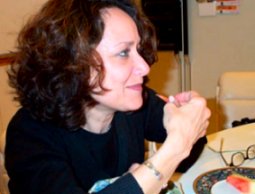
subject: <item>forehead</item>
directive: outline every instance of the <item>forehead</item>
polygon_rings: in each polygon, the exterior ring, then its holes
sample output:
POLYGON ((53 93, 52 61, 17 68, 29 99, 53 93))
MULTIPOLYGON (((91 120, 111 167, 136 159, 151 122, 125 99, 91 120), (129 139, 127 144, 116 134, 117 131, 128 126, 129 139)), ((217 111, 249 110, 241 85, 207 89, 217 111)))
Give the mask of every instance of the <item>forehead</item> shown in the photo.
POLYGON ((111 7, 113 8, 106 8, 102 10, 102 16, 105 26, 104 30, 103 39, 106 38, 110 38, 117 39, 120 41, 131 41, 129 40, 135 41, 140 38, 139 37, 137 27, 135 22, 134 21, 127 13, 120 9, 115 7, 111 7))
POLYGON ((121 9, 117 7, 107 7, 109 8, 105 8, 101 10, 102 15, 104 22, 109 22, 114 21, 116 22, 122 20, 132 20, 133 23, 133 19, 127 14, 129 13, 127 13, 121 9))

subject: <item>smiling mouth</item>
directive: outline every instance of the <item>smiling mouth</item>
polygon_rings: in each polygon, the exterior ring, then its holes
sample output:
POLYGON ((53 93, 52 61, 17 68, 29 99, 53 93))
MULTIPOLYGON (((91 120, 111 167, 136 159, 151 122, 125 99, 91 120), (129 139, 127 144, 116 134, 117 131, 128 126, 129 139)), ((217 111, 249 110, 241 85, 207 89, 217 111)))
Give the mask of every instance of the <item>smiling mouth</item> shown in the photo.
POLYGON ((142 91, 143 89, 143 88, 142 84, 137 84, 129 86, 127 88, 137 91, 142 91))

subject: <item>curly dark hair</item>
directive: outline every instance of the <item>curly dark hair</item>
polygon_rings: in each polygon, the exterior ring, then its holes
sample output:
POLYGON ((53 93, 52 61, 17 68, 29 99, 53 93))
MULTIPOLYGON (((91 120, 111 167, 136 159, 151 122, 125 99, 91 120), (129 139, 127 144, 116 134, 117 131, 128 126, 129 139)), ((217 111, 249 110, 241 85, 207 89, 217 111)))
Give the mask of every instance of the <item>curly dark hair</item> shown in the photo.
POLYGON ((102 37, 104 30, 104 23, 100 13, 103 8, 118 7, 127 13, 136 23, 141 40, 139 49, 138 51, 148 64, 151 65, 157 60, 155 30, 149 21, 138 9, 132 1, 126 0, 49 0, 36 15, 33 16, 21 31, 18 37, 17 55, 8 73, 9 75, 10 86, 14 88, 16 93, 15 98, 25 108, 30 111, 34 118, 44 121, 48 120, 52 121, 59 126, 64 127, 70 130, 74 130, 85 124, 86 120, 84 112, 87 106, 93 106, 97 103, 92 99, 91 94, 94 88, 100 86, 103 90, 102 83, 104 76, 104 71, 103 62, 99 55, 95 49, 102 37), (90 83, 90 73, 92 69, 98 73, 95 83, 90 83))

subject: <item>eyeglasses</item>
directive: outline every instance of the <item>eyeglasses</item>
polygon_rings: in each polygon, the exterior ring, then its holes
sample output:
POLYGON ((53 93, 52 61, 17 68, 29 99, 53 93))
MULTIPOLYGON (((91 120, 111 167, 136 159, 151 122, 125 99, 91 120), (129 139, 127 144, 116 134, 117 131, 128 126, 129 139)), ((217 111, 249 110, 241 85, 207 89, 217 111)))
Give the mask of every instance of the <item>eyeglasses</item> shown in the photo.
POLYGON ((245 150, 245 155, 244 153, 240 151, 236 152, 235 153, 231 155, 231 161, 232 162, 228 163, 223 155, 223 139, 221 139, 220 150, 219 152, 221 157, 226 165, 227 166, 239 166, 243 164, 245 160, 249 159, 252 160, 250 159, 255 159, 255 144, 250 146, 245 150))

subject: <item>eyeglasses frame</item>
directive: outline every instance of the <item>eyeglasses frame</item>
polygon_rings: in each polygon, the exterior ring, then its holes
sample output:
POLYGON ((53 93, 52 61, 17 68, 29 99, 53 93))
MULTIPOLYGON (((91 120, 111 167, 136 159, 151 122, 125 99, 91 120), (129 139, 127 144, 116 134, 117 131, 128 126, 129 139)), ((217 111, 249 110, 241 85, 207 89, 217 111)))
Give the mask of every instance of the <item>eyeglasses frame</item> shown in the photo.
POLYGON ((239 151, 232 154, 231 157, 231 161, 229 164, 226 160, 223 154, 224 150, 223 152, 223 143, 224 139, 222 137, 220 145, 220 152, 219 150, 220 155, 226 166, 233 167, 233 166, 237 167, 243 164, 245 160, 249 159, 251 159, 249 160, 255 159, 255 156, 251 158, 250 158, 248 152, 249 154, 249 150, 253 147, 255 147, 255 144, 249 146, 246 150, 246 155, 242 152, 239 151), (241 154, 243 156, 244 160, 238 165, 234 165, 233 160, 235 156, 236 155, 238 154, 241 154))

